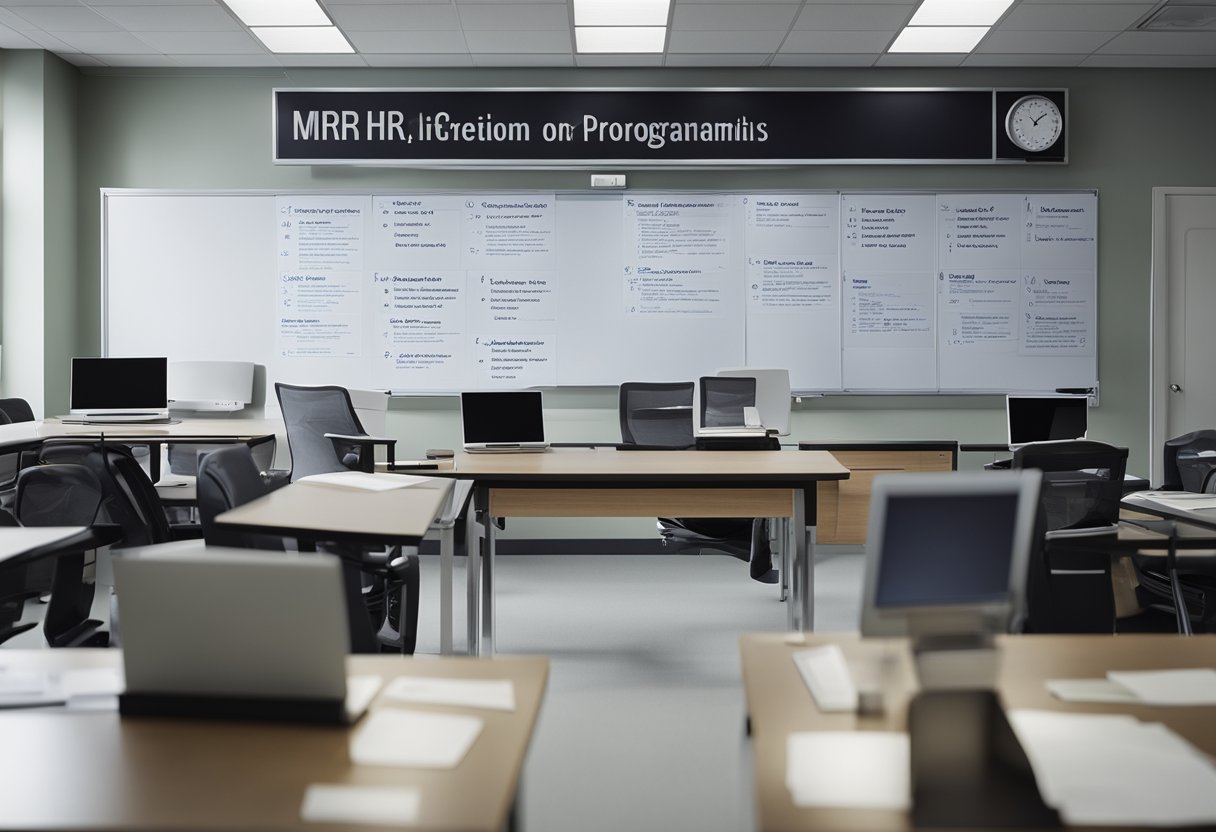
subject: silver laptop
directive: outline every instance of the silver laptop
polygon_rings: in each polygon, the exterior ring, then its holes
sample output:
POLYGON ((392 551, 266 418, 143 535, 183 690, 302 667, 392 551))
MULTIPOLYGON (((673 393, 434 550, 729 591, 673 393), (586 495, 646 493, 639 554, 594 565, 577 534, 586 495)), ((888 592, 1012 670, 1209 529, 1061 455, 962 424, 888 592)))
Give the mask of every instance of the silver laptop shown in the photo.
POLYGON ((461 409, 465 450, 472 453, 537 452, 546 450, 548 446, 544 433, 542 393, 538 390, 469 392, 461 393, 461 409))
POLYGON ((71 360, 69 413, 62 421, 95 424, 126 423, 168 423, 168 363, 165 357, 77 358, 71 360))
POLYGON ((172 550, 159 546, 135 549, 114 558, 113 566, 120 617, 126 691, 120 701, 122 713, 336 722, 352 722, 364 712, 380 686, 379 677, 346 677, 345 660, 350 641, 340 560, 332 555, 271 553, 203 546, 172 550))
POLYGON ((1014 450, 1031 443, 1072 441, 1086 439, 1087 432, 1088 397, 1082 395, 1027 396, 1009 395, 1006 399, 1009 449, 1014 450))

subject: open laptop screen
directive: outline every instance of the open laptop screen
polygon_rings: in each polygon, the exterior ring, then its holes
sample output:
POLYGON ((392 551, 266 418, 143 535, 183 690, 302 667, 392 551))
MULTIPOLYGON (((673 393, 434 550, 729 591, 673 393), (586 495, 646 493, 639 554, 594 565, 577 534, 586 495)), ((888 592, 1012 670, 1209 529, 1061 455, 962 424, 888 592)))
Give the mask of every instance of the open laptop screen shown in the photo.
POLYGON ((70 408, 73 413, 165 410, 168 406, 167 383, 167 359, 163 357, 146 358, 73 358, 71 368, 70 408))
POLYGON ((1088 401, 1086 396, 1048 396, 1042 397, 1020 396, 1008 396, 1007 407, 1010 445, 1021 445, 1033 442, 1085 439, 1087 431, 1087 415, 1088 401))
POLYGON ((541 443, 545 441, 543 419, 542 395, 540 390, 520 391, 466 392, 461 394, 462 415, 465 444, 504 443, 541 443))

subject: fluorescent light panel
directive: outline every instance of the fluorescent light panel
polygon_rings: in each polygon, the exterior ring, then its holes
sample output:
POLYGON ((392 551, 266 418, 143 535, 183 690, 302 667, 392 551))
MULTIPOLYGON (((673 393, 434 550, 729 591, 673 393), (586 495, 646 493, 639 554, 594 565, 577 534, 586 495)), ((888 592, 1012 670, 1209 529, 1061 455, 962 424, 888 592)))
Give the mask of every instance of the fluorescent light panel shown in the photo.
POLYGON ((599 27, 575 26, 577 51, 581 53, 659 53, 663 52, 667 31, 665 26, 641 27, 599 27))
POLYGON ((945 27, 919 27, 907 26, 888 49, 888 53, 969 53, 988 32, 990 27, 983 26, 965 27, 961 26, 945 27))
POLYGON ((1009 7, 1014 0, 924 0, 908 24, 912 26, 990 26, 996 23, 1009 7))
POLYGON ((267 48, 276 53, 332 54, 337 53, 354 53, 354 49, 341 32, 334 26, 290 26, 286 27, 249 27, 267 48))
POLYGON ((574 17, 576 26, 667 26, 670 0, 574 0, 574 17))

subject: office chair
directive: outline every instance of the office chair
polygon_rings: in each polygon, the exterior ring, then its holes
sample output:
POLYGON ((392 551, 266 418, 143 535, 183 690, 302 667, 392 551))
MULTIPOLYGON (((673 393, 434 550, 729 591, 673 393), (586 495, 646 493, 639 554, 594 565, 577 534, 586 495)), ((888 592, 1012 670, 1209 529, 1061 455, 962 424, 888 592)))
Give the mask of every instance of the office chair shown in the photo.
POLYGON ((755 377, 745 376, 707 376, 700 379, 700 412, 699 426, 704 427, 731 427, 744 425, 744 407, 755 407, 757 382, 755 377))
MULTIPOLYGON (((96 523, 104 500, 102 485, 92 470, 82 464, 43 464, 25 469, 19 473, 14 508, 22 526, 91 526, 96 523)), ((108 646, 109 634, 101 630, 103 622, 89 618, 95 593, 95 582, 85 580, 86 554, 82 552, 61 555, 52 560, 52 579, 49 599, 43 622, 43 629, 47 643, 53 647, 108 646)), ((11 636, 34 625, 29 624, 12 631, 11 636)))
MULTIPOLYGON (((419 591, 419 564, 415 554, 375 562, 367 560, 361 550, 344 547, 324 547, 342 559, 352 653, 380 653, 381 644, 412 655, 416 647, 419 591), (395 626, 388 619, 389 593, 399 595, 400 624, 395 626), (369 573, 377 579, 373 593, 364 592, 361 575, 369 573)), ((214 522, 216 515, 264 495, 270 490, 264 481, 249 448, 244 445, 231 445, 206 454, 200 459, 197 483, 199 509, 207 545, 279 551, 286 551, 282 539, 274 536, 251 534, 230 530, 214 522)))
MULTIPOLYGON (((1133 558, 1138 582, 1138 598, 1145 607, 1174 615, 1180 633, 1216 631, 1216 578, 1208 572, 1198 572, 1193 569, 1179 569, 1171 556, 1163 568, 1161 558, 1133 558)), ((1163 448, 1163 481, 1160 489, 1216 493, 1216 455, 1207 457, 1206 452, 1216 451, 1216 430, 1202 429, 1167 440, 1163 448)), ((1142 523, 1168 534, 1172 532, 1172 521, 1159 521, 1151 523, 1142 523)))
POLYGON ((1031 443, 1013 452, 1012 469, 1036 469, 1043 472, 1043 484, 1040 492, 1039 519, 1027 582, 1027 629, 1034 632, 1115 632, 1115 611, 1109 546, 1102 541, 1116 531, 1128 450, 1093 441, 1031 443), (1067 532, 1067 543, 1054 542, 1063 538, 1067 532))
MULTIPOLYGON (((693 445, 693 394, 695 385, 691 382, 669 383, 627 382, 619 386, 619 417, 623 443, 659 448, 686 449, 693 445)), ((753 577, 767 578, 772 569, 767 547, 767 523, 761 519, 737 518, 658 518, 658 529, 665 547, 717 549, 739 559, 751 561, 753 577)))
POLYGON ((290 477, 293 481, 309 475, 354 470, 368 472, 374 471, 374 446, 383 444, 389 448, 390 460, 396 440, 392 438, 371 436, 363 428, 347 390, 338 386, 304 386, 276 383, 275 388, 286 429, 292 465, 290 477))

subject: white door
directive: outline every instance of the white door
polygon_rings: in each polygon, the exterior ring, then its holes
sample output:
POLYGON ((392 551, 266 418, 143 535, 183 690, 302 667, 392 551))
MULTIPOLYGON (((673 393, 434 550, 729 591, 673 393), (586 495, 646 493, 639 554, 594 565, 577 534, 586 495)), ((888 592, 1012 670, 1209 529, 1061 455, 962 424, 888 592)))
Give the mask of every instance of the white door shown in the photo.
POLYGON ((1216 188, 1153 188, 1152 355, 1150 379, 1150 441, 1153 485, 1162 481, 1161 447, 1165 439, 1202 428, 1216 428, 1216 188))

